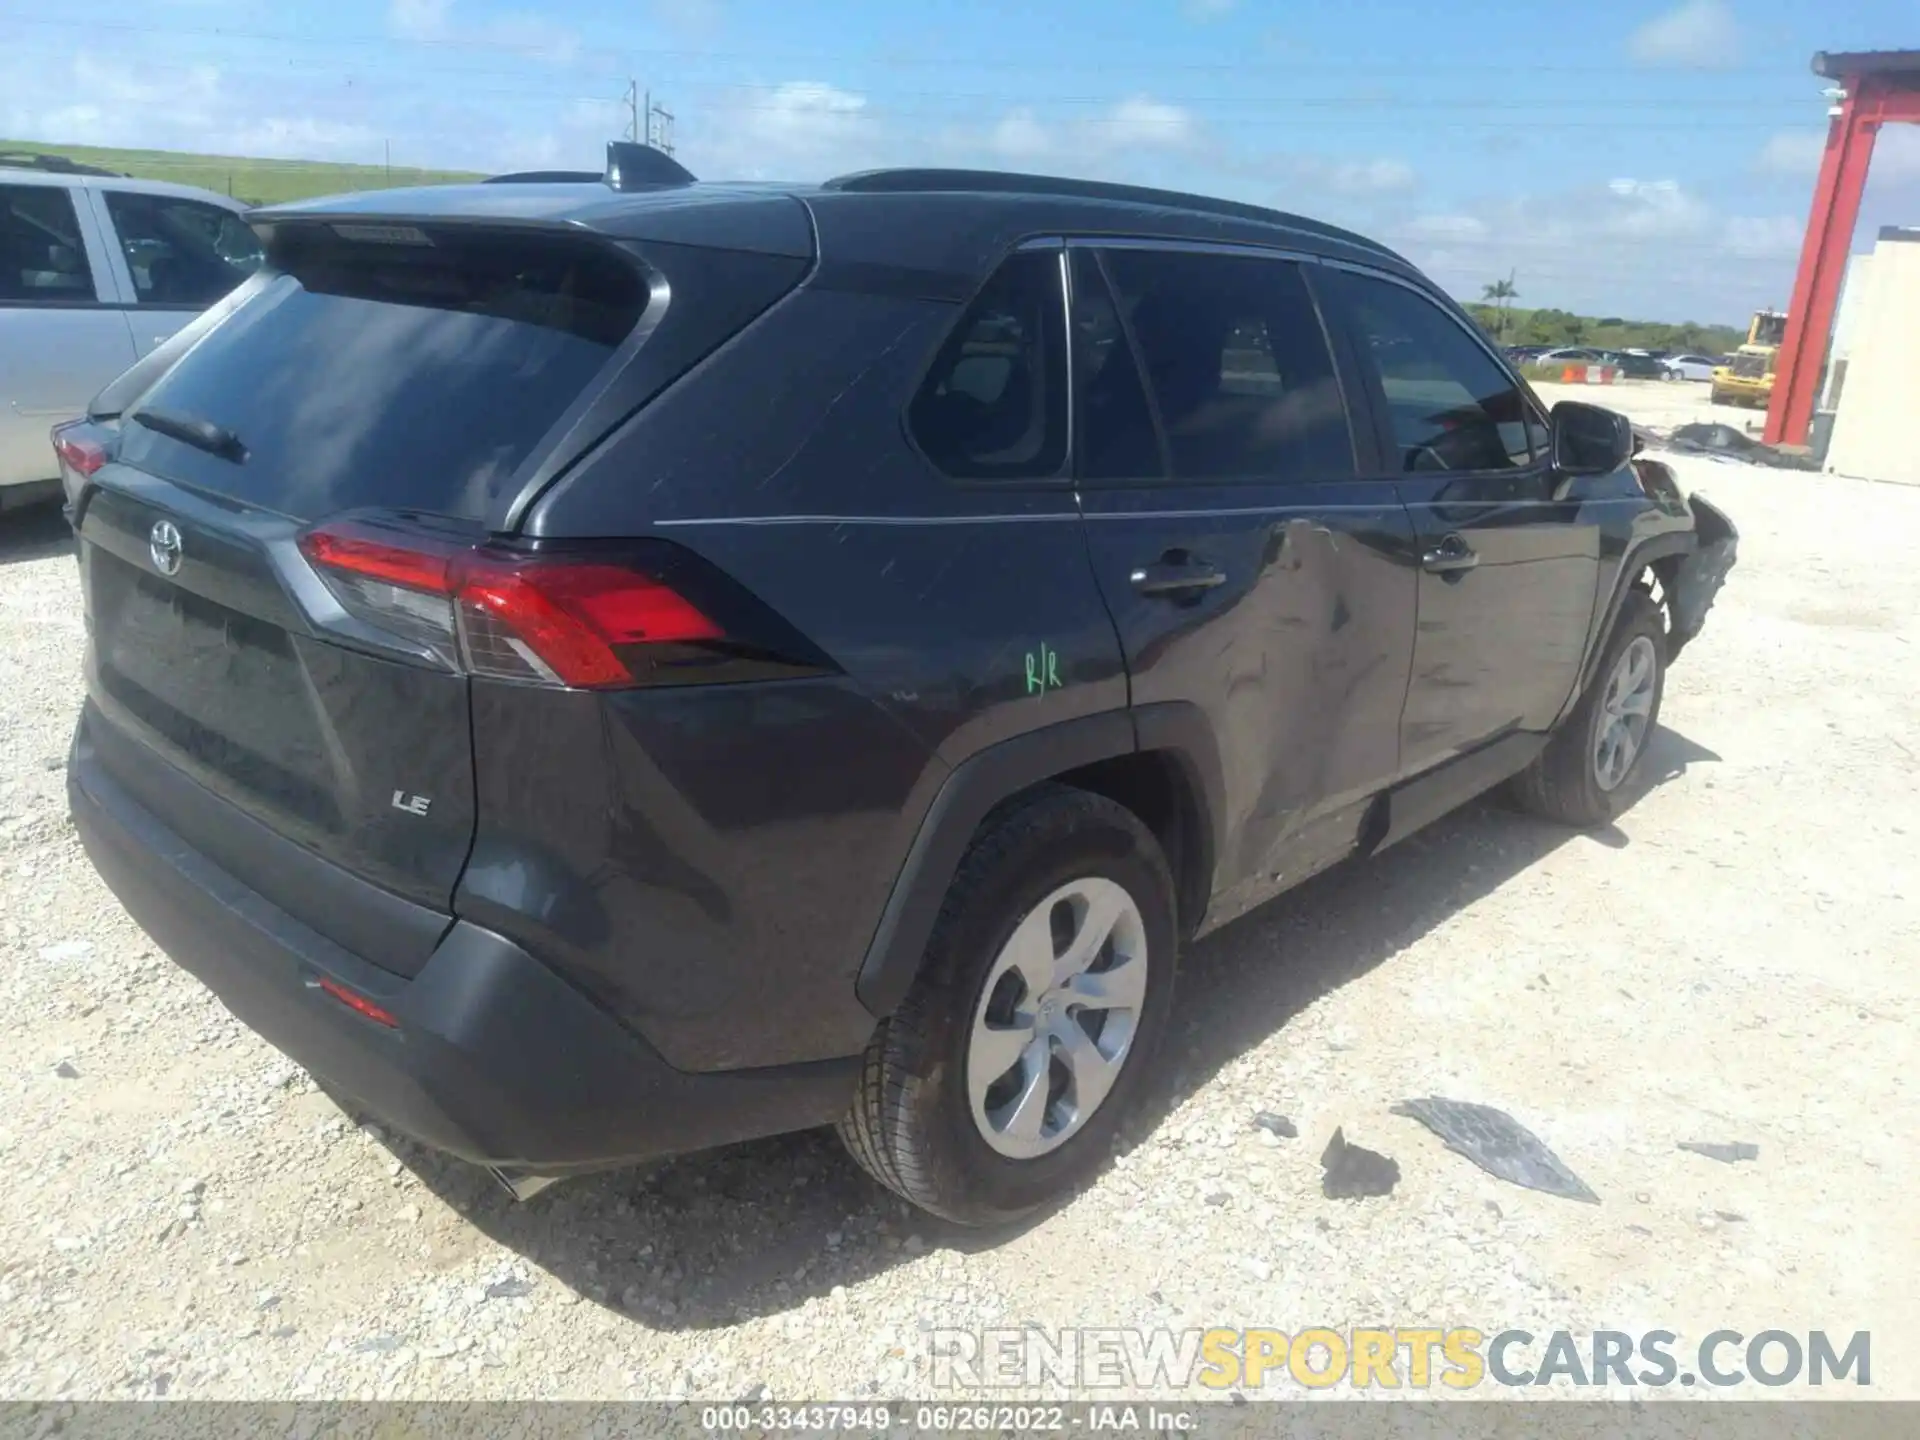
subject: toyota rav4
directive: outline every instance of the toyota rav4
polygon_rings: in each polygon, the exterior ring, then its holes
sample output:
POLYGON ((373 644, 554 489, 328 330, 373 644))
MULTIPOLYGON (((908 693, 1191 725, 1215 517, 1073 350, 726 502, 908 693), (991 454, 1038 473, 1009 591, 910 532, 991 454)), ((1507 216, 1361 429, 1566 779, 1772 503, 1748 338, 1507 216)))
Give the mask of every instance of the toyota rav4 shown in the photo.
POLYGON ((87 696, 70 757, 70 806, 93 863, 141 926, 239 1016, 334 1090, 421 1141, 490 1167, 523 1192, 552 1177, 830 1123, 876 1179, 927 1210, 976 1224, 1023 1215, 1072 1189, 1109 1154, 1167 1024, 1181 947, 1306 875, 1386 847, 1493 785, 1572 825, 1606 823, 1634 790, 1672 660, 1696 634, 1734 556, 1733 527, 1635 450, 1624 418, 1578 402, 1546 410, 1459 308, 1396 253, 1302 217, 1182 194, 1000 173, 885 170, 803 187, 699 185, 655 152, 616 146, 608 173, 367 194, 255 213, 267 263, 240 290, 108 390, 65 444, 88 616, 87 696))

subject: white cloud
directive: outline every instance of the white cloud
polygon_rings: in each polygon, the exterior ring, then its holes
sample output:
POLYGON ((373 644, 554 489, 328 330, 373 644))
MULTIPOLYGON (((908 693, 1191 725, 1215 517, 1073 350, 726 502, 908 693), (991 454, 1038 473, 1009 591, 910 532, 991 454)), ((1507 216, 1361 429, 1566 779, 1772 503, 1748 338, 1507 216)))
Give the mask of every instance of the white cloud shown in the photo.
POLYGON ((1223 170, 1253 185, 1252 200, 1284 210, 1301 212, 1364 229, 1378 220, 1382 206, 1419 188, 1421 179, 1412 165, 1396 157, 1353 157, 1292 153, 1272 153, 1224 162, 1223 170))
POLYGON ((657 21, 667 28, 682 35, 701 36, 711 33, 720 27, 723 17, 722 0, 652 0, 650 9, 657 21))
POLYGON ((1438 242, 1480 240, 1489 234, 1489 227, 1485 221, 1473 215, 1440 213, 1419 216, 1407 228, 1411 234, 1438 242))
POLYGON ((1628 40, 1632 58, 1644 65, 1711 69, 1729 67, 1739 62, 1742 34, 1727 0, 1684 0, 1680 5, 1639 27, 1628 40))
POLYGON ((1805 221, 1786 216, 1754 217, 1735 216, 1724 221, 1723 232, 1727 249, 1732 255, 1745 259, 1790 259, 1799 255, 1805 231, 1805 221))
POLYGON ((392 33, 407 39, 432 39, 444 36, 447 32, 452 0, 391 0, 388 15, 388 27, 392 33))
POLYGON ((1021 106, 1008 111, 982 134, 962 129, 950 131, 939 141, 942 151, 962 161, 986 159, 1015 164, 1049 163, 1068 170, 1111 169, 1113 165, 1144 154, 1173 155, 1192 149, 1201 137, 1201 125, 1191 111, 1141 94, 1122 100, 1095 114, 1057 122, 1044 121, 1031 107, 1021 106))
POLYGON ((1669 177, 1621 177, 1612 181, 1549 193, 1503 195, 1426 214, 1375 231, 1455 293, 1473 298, 1488 280, 1516 271, 1523 304, 1553 306, 1586 314, 1669 320, 1731 321, 1764 303, 1782 303, 1779 293, 1790 284, 1802 221, 1786 215, 1725 215, 1687 185, 1669 177))
POLYGON ((388 31, 401 39, 497 49, 561 64, 570 63, 579 53, 579 37, 575 32, 533 13, 505 12, 476 19, 455 21, 454 0, 389 0, 388 31))
POLYGON ((705 108, 697 126, 690 122, 683 128, 680 157, 696 174, 718 179, 809 180, 881 164, 889 137, 863 95, 822 81, 787 81, 766 92, 755 91, 741 104, 705 108))
POLYGON ((379 158, 382 137, 365 124, 325 120, 306 116, 294 118, 268 117, 226 132, 217 142, 217 148, 227 154, 273 158, 353 160, 364 164, 379 158))
POLYGON ((1870 179, 1882 179, 1900 183, 1920 179, 1920 127, 1906 124, 1882 126, 1879 133, 1871 166, 1870 179))
POLYGON ((88 47, 64 63, 48 54, 16 67, 0 61, 0 133, 58 143, 121 146, 221 155, 378 162, 383 134, 401 138, 401 127, 379 130, 368 124, 359 100, 331 95, 298 95, 277 84, 250 84, 210 64, 175 64, 149 55, 144 65, 130 55, 88 47))
POLYGON ((1104 115, 1086 124, 1087 134, 1114 148, 1180 148, 1192 142, 1198 127, 1190 111, 1141 95, 1122 100, 1104 115))
MULTIPOLYGON (((1825 152, 1826 136, 1820 131, 1796 130, 1774 133, 1763 146, 1754 164, 1761 172, 1794 179, 1810 179, 1816 175, 1825 152)), ((1870 181, 1901 183, 1920 178, 1920 128, 1904 125, 1882 126, 1876 141, 1870 168, 1870 181)))
POLYGON ((569 28, 557 25, 535 14, 513 12, 499 15, 484 21, 473 36, 478 43, 557 64, 568 64, 577 57, 580 47, 579 36, 569 28))
POLYGON ((1757 158, 1757 168, 1767 173, 1798 178, 1810 176, 1817 172, 1825 146, 1825 138, 1819 131, 1780 131, 1769 138, 1757 158))
POLYGON ((219 67, 205 64, 161 71, 114 63, 88 49, 75 54, 68 67, 23 67, 16 73, 0 73, 0 92, 9 98, 1 117, 6 134, 79 144, 193 148, 216 124, 223 100, 222 77, 219 67))
POLYGON ((1030 108, 1022 107, 1008 112, 995 125, 989 134, 987 145, 997 155, 1015 163, 1029 162, 1046 156, 1053 149, 1054 137, 1038 119, 1030 108))
POLYGON ((1328 182, 1337 193, 1348 195, 1379 195, 1405 192, 1414 189, 1418 183, 1418 177, 1411 165, 1396 159, 1374 159, 1355 161, 1342 161, 1332 164, 1328 172, 1328 182))

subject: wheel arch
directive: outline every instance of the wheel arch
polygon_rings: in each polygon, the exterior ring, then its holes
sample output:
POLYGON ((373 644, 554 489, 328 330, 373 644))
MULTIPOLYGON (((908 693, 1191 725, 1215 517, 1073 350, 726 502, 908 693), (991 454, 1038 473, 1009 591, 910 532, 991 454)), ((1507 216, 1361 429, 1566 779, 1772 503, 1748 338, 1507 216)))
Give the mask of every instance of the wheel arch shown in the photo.
MULTIPOLYGON (((1575 708, 1593 680, 1600 661, 1618 625, 1627 599, 1637 589, 1647 589, 1647 579, 1658 580, 1662 597, 1670 596, 1680 563, 1695 549, 1696 538, 1691 530, 1676 530, 1646 538, 1629 551, 1616 571, 1611 592, 1596 613, 1576 685, 1567 698, 1555 723, 1562 721, 1575 708)), ((1670 604, 1663 598, 1659 602, 1671 634, 1672 624, 1670 604)))
POLYGON ((1218 753, 1203 713, 1193 704, 1174 703, 1105 712, 1043 727, 989 747, 956 766, 931 803, 908 850, 858 972, 855 991, 864 1006, 879 1019, 891 1014, 905 997, 919 969, 934 924, 960 862, 987 818, 1002 805, 1045 784, 1062 784, 1100 794, 1131 810, 1157 836, 1175 873, 1178 923, 1184 936, 1197 925, 1210 894, 1221 813, 1218 753))

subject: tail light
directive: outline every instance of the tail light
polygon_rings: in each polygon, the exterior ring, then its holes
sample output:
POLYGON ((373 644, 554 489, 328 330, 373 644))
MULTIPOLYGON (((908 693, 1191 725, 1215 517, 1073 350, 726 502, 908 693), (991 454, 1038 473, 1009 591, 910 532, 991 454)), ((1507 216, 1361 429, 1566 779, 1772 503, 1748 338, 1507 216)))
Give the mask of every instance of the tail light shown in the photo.
POLYGON ((50 438, 59 463, 64 493, 69 504, 75 500, 86 479, 94 474, 107 462, 112 432, 89 420, 82 419, 62 423, 53 428, 50 438))
POLYGON ((641 556, 527 553, 466 544, 365 521, 350 521, 309 530, 300 541, 302 550, 346 610, 361 621, 424 646, 449 667, 477 676, 532 684, 599 689, 666 683, 699 683, 821 670, 825 660, 762 612, 756 602, 699 573, 697 563, 658 544, 641 556), (732 623, 722 623, 685 591, 702 588, 721 602, 732 623), (676 571, 695 582, 691 587, 660 571, 676 571))
POLYGON ((399 1021, 391 1012, 364 996, 326 977, 320 977, 310 983, 316 988, 372 1022, 388 1028, 399 1029, 399 1021))

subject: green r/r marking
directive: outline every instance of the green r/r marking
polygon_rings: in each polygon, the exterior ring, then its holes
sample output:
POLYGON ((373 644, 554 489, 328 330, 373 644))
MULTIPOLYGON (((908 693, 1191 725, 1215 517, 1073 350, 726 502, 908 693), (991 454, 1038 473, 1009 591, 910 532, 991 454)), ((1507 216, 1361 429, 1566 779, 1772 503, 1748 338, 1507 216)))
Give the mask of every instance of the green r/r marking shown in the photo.
POLYGON ((1046 690, 1064 688, 1058 672, 1058 654, 1043 642, 1037 652, 1027 652, 1025 656, 1026 693, 1044 695, 1046 690))

